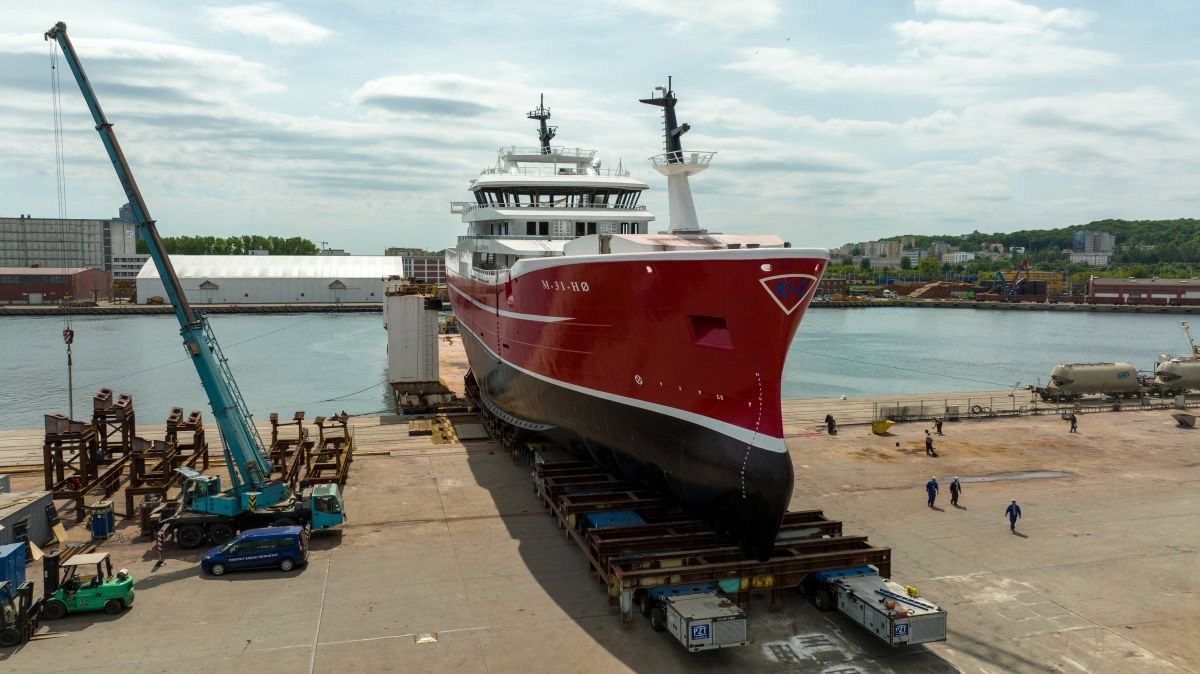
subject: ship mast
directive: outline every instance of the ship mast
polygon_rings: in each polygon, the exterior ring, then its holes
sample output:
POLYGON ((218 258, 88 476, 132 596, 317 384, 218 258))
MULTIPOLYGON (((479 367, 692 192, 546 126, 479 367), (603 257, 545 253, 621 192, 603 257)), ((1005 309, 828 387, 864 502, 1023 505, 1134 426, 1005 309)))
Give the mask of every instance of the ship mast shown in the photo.
POLYGON ((546 155, 551 154, 550 142, 555 136, 557 127, 552 126, 548 126, 546 122, 551 116, 549 109, 544 107, 544 94, 540 94, 540 98, 539 107, 527 114, 528 118, 540 121, 539 139, 541 146, 541 154, 546 155))
POLYGON ((690 187, 688 177, 707 169, 714 152, 692 152, 685 155, 681 142, 681 136, 691 128, 688 124, 678 124, 675 109, 678 99, 674 96, 669 75, 667 87, 656 86, 655 91, 663 94, 639 101, 643 103, 662 107, 664 116, 664 154, 650 158, 656 171, 668 178, 669 222, 668 233, 701 232, 690 187))

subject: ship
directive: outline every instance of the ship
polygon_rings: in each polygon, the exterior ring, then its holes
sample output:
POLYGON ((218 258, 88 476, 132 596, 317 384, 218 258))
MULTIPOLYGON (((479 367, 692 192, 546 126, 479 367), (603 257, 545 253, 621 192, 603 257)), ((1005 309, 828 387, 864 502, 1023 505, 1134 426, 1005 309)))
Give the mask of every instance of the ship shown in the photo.
POLYGON ((539 146, 501 148, 496 163, 470 182, 471 201, 451 203, 451 212, 461 215, 467 230, 446 253, 447 288, 469 362, 468 385, 493 433, 532 432, 554 439, 628 479, 668 493, 758 559, 769 559, 793 493, 794 471, 785 441, 781 409, 781 378, 789 346, 829 261, 828 249, 794 247, 775 234, 721 234, 700 227, 688 178, 708 168, 715 151, 685 151, 680 138, 691 128, 676 121, 677 97, 669 81, 640 102, 662 108, 665 151, 649 161, 668 180, 669 225, 664 231, 650 232, 654 216, 639 201, 649 186, 622 167, 604 168, 595 151, 551 144, 557 132, 543 98, 527 117, 538 122, 539 146))

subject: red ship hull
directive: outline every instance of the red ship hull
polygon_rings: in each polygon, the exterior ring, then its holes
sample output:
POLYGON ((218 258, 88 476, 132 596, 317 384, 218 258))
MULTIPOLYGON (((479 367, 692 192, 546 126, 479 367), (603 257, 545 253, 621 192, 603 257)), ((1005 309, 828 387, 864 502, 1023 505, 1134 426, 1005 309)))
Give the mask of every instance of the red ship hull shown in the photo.
POLYGON ((756 557, 768 557, 793 490, 793 468, 783 439, 780 382, 787 351, 828 259, 824 250, 764 248, 536 258, 524 260, 487 282, 463 276, 448 264, 450 296, 482 399, 491 410, 511 422, 533 428, 546 425, 624 476, 669 489, 675 497, 697 510, 756 557))

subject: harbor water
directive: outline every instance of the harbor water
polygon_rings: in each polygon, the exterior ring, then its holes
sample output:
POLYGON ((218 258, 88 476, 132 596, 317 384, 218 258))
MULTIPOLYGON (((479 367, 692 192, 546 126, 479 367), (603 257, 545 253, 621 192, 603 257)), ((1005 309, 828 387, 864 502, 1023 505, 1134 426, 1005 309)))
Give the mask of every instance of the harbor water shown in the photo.
MULTIPOLYGON (((892 307, 863 309, 821 308, 807 312, 790 350, 782 384, 785 399, 1015 388, 1045 383, 1051 369, 1058 363, 1130 361, 1140 370, 1151 371, 1159 353, 1186 354, 1189 346, 1176 316, 892 307)), ((389 411, 386 365, 386 336, 380 314, 221 314, 209 319, 254 418, 264 420, 271 411, 286 417, 301 409, 311 417, 342 411, 357 415, 389 411)), ((93 393, 102 386, 133 395, 139 423, 162 423, 172 406, 201 410, 209 420, 212 415, 197 376, 185 354, 173 315, 74 317, 73 372, 75 418, 90 418, 93 393)), ((62 340, 63 317, 0 317, 0 352, 4 365, 0 380, 0 429, 41 429, 44 413, 68 412, 66 348, 62 340)))

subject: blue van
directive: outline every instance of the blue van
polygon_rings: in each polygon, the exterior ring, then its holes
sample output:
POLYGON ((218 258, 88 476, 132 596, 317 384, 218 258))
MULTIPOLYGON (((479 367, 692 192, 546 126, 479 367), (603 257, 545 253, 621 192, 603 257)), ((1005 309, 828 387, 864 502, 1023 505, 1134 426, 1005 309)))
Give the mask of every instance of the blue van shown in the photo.
POLYGON ((210 549, 201 560, 202 570, 215 576, 223 575, 226 571, 256 568, 276 567, 286 572, 307 561, 309 533, 303 525, 247 529, 226 544, 210 549))

